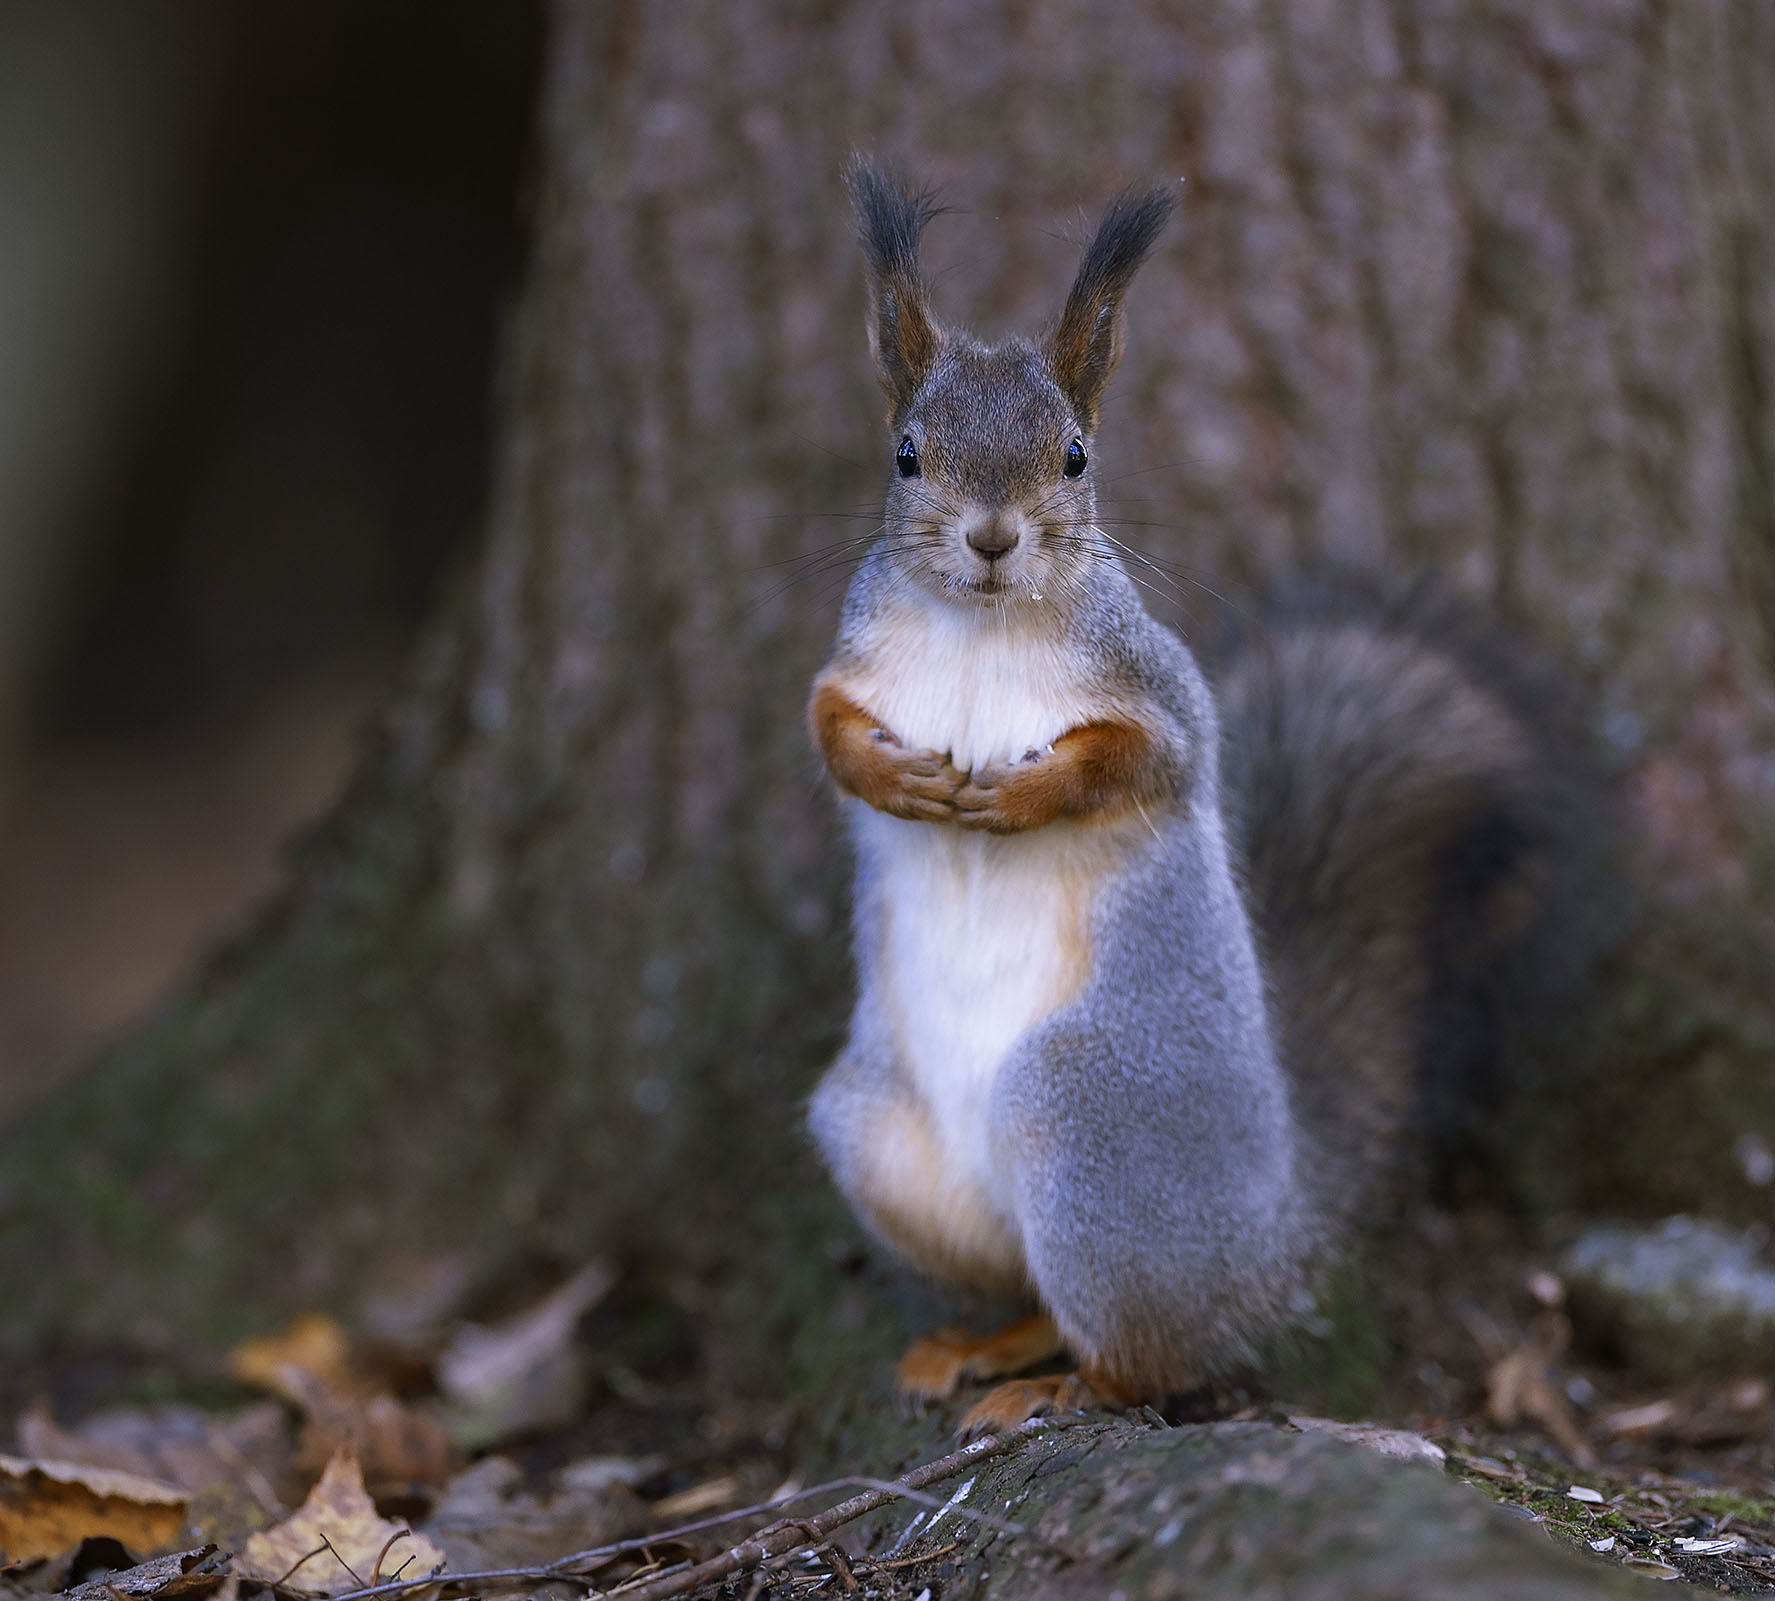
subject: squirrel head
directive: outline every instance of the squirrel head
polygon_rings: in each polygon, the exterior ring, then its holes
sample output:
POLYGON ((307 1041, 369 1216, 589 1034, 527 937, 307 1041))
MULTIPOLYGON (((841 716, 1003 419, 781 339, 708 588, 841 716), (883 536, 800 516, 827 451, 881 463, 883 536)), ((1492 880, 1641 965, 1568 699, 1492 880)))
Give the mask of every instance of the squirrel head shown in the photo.
POLYGON ((1012 338, 990 346, 938 325, 931 313, 919 266, 919 239, 938 208, 932 196, 858 154, 845 172, 868 270, 870 346, 886 397, 894 450, 887 504, 886 545, 901 567, 955 601, 1034 599, 1063 594, 1087 563, 1108 554, 1095 527, 1095 495, 1090 459, 1102 393, 1122 351, 1123 297, 1174 208, 1168 190, 1125 191, 1112 201, 1087 246, 1060 317, 1038 340, 1012 338))

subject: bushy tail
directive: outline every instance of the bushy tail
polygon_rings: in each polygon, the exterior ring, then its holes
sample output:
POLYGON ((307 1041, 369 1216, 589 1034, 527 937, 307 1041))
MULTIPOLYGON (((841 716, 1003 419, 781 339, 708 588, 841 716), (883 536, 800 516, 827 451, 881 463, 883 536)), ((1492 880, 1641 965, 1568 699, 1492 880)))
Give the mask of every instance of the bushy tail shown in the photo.
POLYGON ((1271 985, 1275 1017, 1322 1204, 1332 1216, 1358 1207, 1395 1150, 1423 1151, 1440 1186, 1489 1167, 1512 1090, 1559 1070, 1578 1042, 1572 1023, 1620 917, 1610 807, 1574 723, 1556 710, 1565 698, 1456 608, 1418 593, 1387 600, 1320 583, 1285 597, 1211 659, 1224 729, 1224 786, 1271 985))

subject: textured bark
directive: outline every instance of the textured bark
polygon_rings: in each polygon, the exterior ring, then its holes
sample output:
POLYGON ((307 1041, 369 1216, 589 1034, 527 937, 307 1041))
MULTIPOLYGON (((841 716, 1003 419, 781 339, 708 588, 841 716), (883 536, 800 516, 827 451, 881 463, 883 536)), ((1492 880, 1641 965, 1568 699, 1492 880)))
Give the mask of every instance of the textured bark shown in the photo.
MULTIPOLYGON (((907 1542, 913 1552, 956 1547, 946 1559, 917 1569, 905 1595, 934 1580, 942 1592, 1039 1601, 1090 1601, 1119 1593, 1129 1601, 1287 1598, 1408 1597, 1423 1601, 1505 1596, 1544 1601, 1632 1594, 1644 1579, 1556 1549, 1544 1532, 1514 1520, 1429 1467, 1389 1461, 1361 1448, 1252 1423, 1143 1430, 1124 1425, 1065 1429, 959 1480, 961 1514, 907 1542), (1024 1535, 964 1521, 967 1511, 1016 1522, 1024 1535)), ((902 1510, 885 1520, 903 1530, 908 1518, 902 1510)))
POLYGON ((0 1329, 234 1332, 279 1303, 350 1299, 446 1252, 483 1268, 522 1246, 568 1257, 603 1248, 720 1280, 736 1380, 810 1383, 891 1343, 869 1281, 839 1271, 855 1234, 817 1176, 799 1129, 800 1101, 841 1023, 846 986, 843 871, 800 711, 845 568, 828 544, 867 530, 887 465, 838 170, 853 143, 903 158, 960 208, 929 236, 939 313, 990 334, 1053 314, 1073 263, 1067 229, 1126 179, 1184 174, 1187 214, 1133 290, 1128 354, 1105 403, 1100 450, 1121 535, 1202 576, 1193 611, 1312 555, 1427 570, 1528 625, 1592 674, 1603 724, 1631 758, 1653 854, 1748 908, 1770 832, 1775 505, 1775 13, 1729 0, 1421 0, 1000 7, 968 0, 848 8, 743 0, 659 6, 562 0, 554 14, 530 291, 512 324, 489 533, 478 568, 431 632, 343 807, 299 852, 290 897, 141 1032, 0 1140, 0 1329))

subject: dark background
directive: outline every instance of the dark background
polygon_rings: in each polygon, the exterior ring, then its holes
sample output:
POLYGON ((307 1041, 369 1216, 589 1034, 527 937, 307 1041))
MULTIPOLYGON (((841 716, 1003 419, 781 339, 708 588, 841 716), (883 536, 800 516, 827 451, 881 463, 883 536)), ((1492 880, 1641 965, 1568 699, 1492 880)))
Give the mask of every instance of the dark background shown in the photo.
POLYGON ((6 0, 0 7, 0 409, 0 1111, 33 1093, 127 1021, 204 945, 276 882, 278 843, 325 807, 349 770, 356 728, 396 672, 411 634, 482 515, 497 325, 522 270, 541 21, 536 4, 230 4, 225 0, 6 0))

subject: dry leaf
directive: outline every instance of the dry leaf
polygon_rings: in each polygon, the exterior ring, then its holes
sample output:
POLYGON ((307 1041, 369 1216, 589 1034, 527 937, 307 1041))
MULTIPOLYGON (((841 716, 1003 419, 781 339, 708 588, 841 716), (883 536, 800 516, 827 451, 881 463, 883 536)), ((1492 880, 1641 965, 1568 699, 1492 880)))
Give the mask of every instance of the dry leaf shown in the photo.
POLYGON ((445 1422, 452 1438, 466 1448, 474 1448, 574 1420, 581 1408, 587 1382, 583 1354, 572 1344, 575 1327, 582 1314, 601 1299, 615 1281, 615 1272, 606 1264, 596 1261, 580 1271, 539 1304, 489 1329, 466 1324, 454 1337, 438 1363, 439 1385, 449 1403, 445 1422))
POLYGON ((694 1517, 734 1503, 739 1495, 738 1481, 730 1475, 687 1488, 655 1502, 651 1510, 657 1518, 668 1522, 694 1517))
POLYGON ((426 1257, 399 1256, 384 1264, 378 1278, 379 1288, 362 1302, 356 1324, 375 1341, 403 1352, 430 1357, 442 1343, 442 1331, 460 1318, 462 1306, 475 1285, 473 1258, 466 1253, 450 1253, 426 1257))
POLYGON ((241 1555, 238 1568, 244 1577, 279 1583, 313 1594, 335 1595, 392 1578, 398 1572, 407 1578, 430 1574, 443 1567, 444 1554, 430 1539, 380 1517, 366 1491, 357 1458, 347 1450, 335 1456, 301 1508, 285 1522, 250 1537, 241 1555))
POLYGON ((186 1495, 176 1487, 135 1475, 52 1460, 24 1459, 0 1455, 0 1557, 12 1562, 35 1560, 67 1551, 89 1536, 110 1536, 136 1552, 155 1552, 176 1542, 185 1523, 186 1495))
POLYGON ((556 1473, 541 1495, 526 1490, 522 1470, 508 1458, 489 1457, 452 1481, 434 1508, 424 1528, 446 1551, 456 1572, 550 1563, 568 1553, 642 1533, 649 1525, 649 1508, 629 1486, 606 1478, 594 1484, 576 1483, 567 1473, 556 1473))
POLYGON ((228 1578, 229 1555, 210 1543, 196 1549, 167 1555, 125 1570, 111 1572, 66 1592, 70 1601, 116 1601, 119 1596, 141 1601, 153 1596, 163 1601, 199 1601, 217 1591, 228 1578))
POLYGON ((1605 1415, 1601 1420, 1601 1427, 1609 1434, 1619 1436, 1645 1433, 1660 1429, 1672 1420, 1678 1409, 1673 1399, 1662 1399, 1639 1406, 1617 1409, 1605 1415))
POLYGON ((70 1428, 57 1425, 45 1404, 33 1405, 19 1421, 19 1443, 25 1455, 132 1473, 198 1492, 223 1484, 242 1489, 268 1512, 280 1511, 272 1485, 287 1471, 290 1456, 284 1411, 276 1402, 266 1402, 219 1418, 188 1406, 118 1408, 97 1414, 70 1428))
POLYGON ((244 1341, 229 1352, 228 1368, 237 1380, 301 1404, 290 1370, 315 1378, 333 1393, 348 1395, 361 1388, 361 1378, 354 1360, 350 1338, 335 1320, 319 1311, 300 1314, 280 1332, 244 1341))
POLYGON ((457 1452, 440 1424, 384 1393, 363 1398, 337 1395, 311 1375, 286 1367, 285 1375, 306 1415, 296 1462, 297 1470, 312 1481, 342 1449, 354 1452, 369 1483, 379 1488, 436 1486, 445 1483, 458 1466, 457 1452))
POLYGON ((1488 1374, 1488 1412, 1500 1427, 1508 1428, 1524 1416, 1540 1424, 1572 1461, 1583 1468, 1594 1464, 1594 1453, 1578 1427, 1568 1405, 1550 1377, 1550 1353, 1531 1345, 1519 1348, 1494 1363, 1488 1374))

